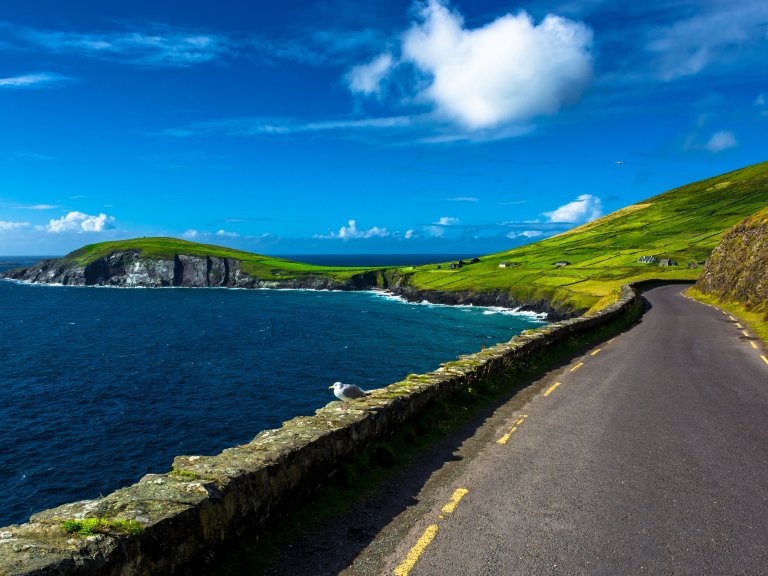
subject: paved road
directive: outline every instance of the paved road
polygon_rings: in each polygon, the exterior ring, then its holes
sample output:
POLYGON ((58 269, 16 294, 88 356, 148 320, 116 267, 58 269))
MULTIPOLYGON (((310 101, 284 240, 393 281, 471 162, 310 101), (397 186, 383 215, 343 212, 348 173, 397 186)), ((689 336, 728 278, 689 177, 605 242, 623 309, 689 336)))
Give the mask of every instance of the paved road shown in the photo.
POLYGON ((681 296, 681 286, 665 286, 645 294, 652 306, 639 325, 544 377, 526 404, 496 415, 477 436, 485 440, 466 443, 460 462, 450 462, 425 483, 415 505, 392 521, 347 570, 346 574, 370 574, 373 565, 379 573, 417 576, 559 574, 631 575, 635 574, 768 575, 768 363, 730 316, 681 296), (397 535, 397 544, 387 545, 397 535))

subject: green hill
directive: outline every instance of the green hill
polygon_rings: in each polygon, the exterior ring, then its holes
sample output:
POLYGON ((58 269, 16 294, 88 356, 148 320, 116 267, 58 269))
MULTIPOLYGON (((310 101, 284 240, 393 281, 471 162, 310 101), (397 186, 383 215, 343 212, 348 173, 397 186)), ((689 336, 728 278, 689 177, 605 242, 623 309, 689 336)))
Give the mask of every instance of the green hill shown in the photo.
POLYGON ((356 289, 374 286, 385 287, 416 297, 428 297, 447 302, 459 300, 547 306, 565 313, 582 312, 605 305, 613 300, 621 285, 630 281, 650 279, 671 280, 695 280, 702 274, 702 266, 725 232, 737 223, 768 205, 768 166, 766 162, 678 188, 625 208, 592 222, 548 239, 508 251, 481 257, 479 261, 454 269, 445 263, 413 267, 377 269, 374 275, 368 268, 316 266, 213 245, 200 244, 172 238, 142 238, 89 245, 71 253, 59 261, 35 267, 25 277, 24 272, 4 275, 35 281, 63 281, 55 273, 38 274, 60 265, 83 268, 119 251, 137 251, 139 259, 173 260, 178 254, 239 260, 242 271, 258 282, 266 282, 276 286, 329 285, 356 289), (641 256, 675 260, 677 265, 662 267, 657 263, 638 263, 641 256))
POLYGON ((768 161, 675 189, 622 209, 597 220, 548 239, 508 251, 481 257, 481 262, 454 269, 425 266, 402 269, 406 283, 415 289, 433 291, 504 291, 517 301, 545 300, 568 308, 584 310, 610 302, 620 286, 626 282, 645 279, 694 280, 702 273, 702 265, 723 234, 735 224, 768 205, 768 161), (678 265, 667 267, 636 262, 641 255, 674 259, 678 265), (557 261, 568 261, 569 266, 555 267, 557 261), (498 267, 501 262, 515 264, 506 268, 498 267))

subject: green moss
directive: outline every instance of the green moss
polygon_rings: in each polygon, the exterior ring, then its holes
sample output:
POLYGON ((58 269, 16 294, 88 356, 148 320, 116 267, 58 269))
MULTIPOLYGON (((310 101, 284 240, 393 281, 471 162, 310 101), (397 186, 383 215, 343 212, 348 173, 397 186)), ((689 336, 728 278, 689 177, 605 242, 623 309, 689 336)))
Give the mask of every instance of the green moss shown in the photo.
POLYGON ((121 519, 117 518, 113 519, 99 518, 94 517, 81 520, 66 520, 61 523, 61 528, 66 532, 72 534, 77 534, 83 536, 114 533, 134 536, 138 536, 142 534, 144 529, 140 523, 134 520, 121 519))

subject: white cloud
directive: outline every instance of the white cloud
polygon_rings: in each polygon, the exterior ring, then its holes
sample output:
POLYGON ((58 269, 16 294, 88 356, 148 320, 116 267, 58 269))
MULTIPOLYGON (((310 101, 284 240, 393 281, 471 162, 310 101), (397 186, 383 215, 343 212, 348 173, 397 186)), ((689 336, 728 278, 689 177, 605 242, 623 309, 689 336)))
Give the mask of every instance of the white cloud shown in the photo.
POLYGON ((404 236, 405 236, 406 239, 410 239, 414 237, 414 230, 410 229, 406 231, 404 236))
POLYGON ((216 232, 216 236, 222 237, 235 238, 240 236, 238 233, 234 232, 229 232, 222 229, 221 229, 216 232))
POLYGON ((382 82, 390 72, 394 62, 391 54, 385 53, 374 58, 371 62, 353 67, 347 74, 346 79, 351 91, 357 93, 361 93, 367 96, 380 93, 382 82))
POLYGON ((710 138, 704 146, 706 150, 715 153, 731 148, 736 147, 738 144, 736 139, 733 133, 729 131, 718 131, 710 138))
POLYGON ((355 239, 364 239, 376 237, 389 237, 390 233, 386 228, 382 228, 375 226, 369 229, 365 230, 358 229, 355 220, 348 220, 348 226, 343 226, 340 228, 338 233, 332 232, 327 235, 315 235, 314 238, 325 239, 340 239, 344 240, 355 239))
POLYGON ((34 205, 27 205, 19 206, 19 208, 27 209, 32 210, 49 210, 54 209, 62 207, 58 205, 44 204, 36 204, 34 205))
POLYGON ((760 51, 764 49, 761 44, 766 38, 765 28, 768 23, 768 5, 762 0, 741 0, 740 2, 712 3, 706 7, 702 6, 689 18, 679 20, 669 25, 652 30, 646 48, 649 53, 658 55, 657 65, 658 73, 663 80, 670 80, 696 74, 719 62, 726 62, 753 49, 760 51))
POLYGON ((454 198, 449 198, 446 200, 453 202, 479 202, 479 198, 475 197, 452 197, 454 198))
POLYGON ((765 106, 768 101, 768 98, 767 98, 765 93, 760 93, 757 97, 755 101, 755 105, 759 107, 765 106))
POLYGON ((0 232, 11 231, 29 227, 30 223, 26 222, 22 222, 4 221, 0 220, 0 232))
POLYGON ((181 235, 185 237, 186 238, 196 238, 199 234, 198 230, 194 229, 188 229, 181 235))
POLYGON ((18 32, 18 36, 28 43, 48 50, 54 53, 76 53, 87 57, 118 60, 130 64, 155 67, 185 67, 196 64, 217 60, 230 51, 230 40, 222 36, 199 33, 162 25, 153 25, 142 30, 128 31, 112 31, 100 33, 82 33, 74 32, 25 29, 18 32))
POLYGON ((584 24, 550 14, 537 26, 528 14, 522 11, 515 15, 507 14, 480 28, 466 29, 461 15, 449 8, 447 4, 437 0, 430 0, 422 6, 418 20, 403 36, 401 61, 410 63, 426 77, 426 86, 420 89, 418 99, 432 104, 439 114, 470 130, 497 127, 503 124, 526 121, 537 116, 555 114, 561 106, 577 99, 588 84, 592 75, 592 31, 584 24))
POLYGON ((603 215, 601 200, 597 197, 589 194, 580 195, 576 200, 559 207, 555 211, 541 213, 548 218, 548 222, 577 223, 588 222, 597 219, 603 215))
POLYGON ((70 80, 68 77, 53 73, 34 73, 12 77, 0 78, 0 88, 15 88, 19 89, 28 88, 39 88, 58 85, 70 80))
POLYGON ((73 211, 64 216, 59 219, 52 219, 45 228, 47 231, 56 233, 67 232, 100 232, 112 229, 114 228, 115 217, 101 213, 97 216, 88 215, 81 212, 73 211))
POLYGON ((545 232, 538 230, 527 230, 520 232, 510 232, 506 234, 506 238, 514 239, 519 237, 532 238, 543 236, 545 232))
POLYGON ((434 224, 441 226, 449 226, 454 225, 459 223, 459 219, 454 217, 442 217, 434 224))

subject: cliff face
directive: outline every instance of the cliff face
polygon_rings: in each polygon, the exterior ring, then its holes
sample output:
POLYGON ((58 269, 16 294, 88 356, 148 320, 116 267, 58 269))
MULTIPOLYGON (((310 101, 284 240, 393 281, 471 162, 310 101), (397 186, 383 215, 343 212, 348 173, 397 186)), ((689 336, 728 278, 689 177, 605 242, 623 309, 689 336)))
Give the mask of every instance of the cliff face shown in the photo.
POLYGON ((248 274, 242 270, 240 261, 236 259, 178 254, 171 259, 149 258, 140 258, 138 249, 113 252, 84 266, 75 265, 65 259, 45 260, 34 266, 5 272, 0 277, 36 283, 57 284, 77 286, 160 287, 218 287, 241 288, 290 288, 349 289, 354 287, 330 278, 310 276, 275 280, 259 279, 248 274))
POLYGON ((736 301, 749 308, 765 312, 768 320, 768 207, 743 221, 723 236, 719 245, 715 248, 707 262, 703 274, 695 286, 701 291, 715 296, 724 301, 736 301))

